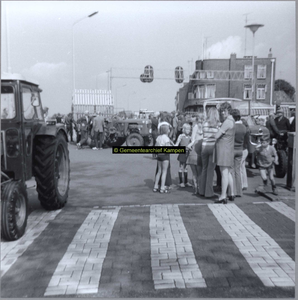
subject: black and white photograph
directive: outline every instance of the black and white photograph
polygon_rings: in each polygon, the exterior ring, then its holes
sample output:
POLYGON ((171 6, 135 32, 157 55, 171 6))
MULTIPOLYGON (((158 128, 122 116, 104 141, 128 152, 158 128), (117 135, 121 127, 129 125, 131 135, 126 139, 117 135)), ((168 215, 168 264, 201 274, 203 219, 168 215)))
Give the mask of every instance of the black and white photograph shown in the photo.
POLYGON ((295 250, 297 166, 296 107, 297 1, 1 1, 1 276, 0 291, 2 299, 19 298, 95 298, 284 299, 295 299, 295 250))

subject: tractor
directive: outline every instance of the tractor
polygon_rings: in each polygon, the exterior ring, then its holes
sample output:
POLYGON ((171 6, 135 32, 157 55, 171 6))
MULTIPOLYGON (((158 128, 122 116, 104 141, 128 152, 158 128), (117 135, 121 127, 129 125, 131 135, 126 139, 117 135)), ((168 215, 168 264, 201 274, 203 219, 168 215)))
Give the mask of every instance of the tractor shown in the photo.
POLYGON ((1 230, 2 238, 9 241, 16 240, 24 235, 26 228, 29 211, 28 206, 27 183, 35 179, 38 198, 42 207, 47 210, 57 210, 65 206, 68 198, 70 175, 70 166, 67 135, 64 125, 45 121, 40 95, 42 91, 37 82, 25 78, 20 74, 1 74, 1 209, 1 230))

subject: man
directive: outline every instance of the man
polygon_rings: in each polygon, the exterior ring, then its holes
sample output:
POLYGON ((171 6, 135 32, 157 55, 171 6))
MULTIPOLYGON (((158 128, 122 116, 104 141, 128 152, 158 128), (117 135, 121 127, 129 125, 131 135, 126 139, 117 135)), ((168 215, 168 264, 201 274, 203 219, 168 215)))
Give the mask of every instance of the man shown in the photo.
POLYGON ((158 125, 159 121, 158 118, 160 114, 159 112, 155 112, 153 118, 151 119, 152 125, 152 134, 153 142, 153 146, 155 146, 156 141, 158 134, 158 125))
POLYGON ((178 127, 178 113, 175 113, 173 117, 173 140, 175 143, 178 137, 177 135, 178 127))
POLYGON ((103 141, 104 135, 104 126, 105 128, 104 118, 101 112, 99 112, 93 120, 92 123, 92 130, 94 134, 95 145, 97 145, 91 149, 95 150, 101 150, 102 148, 103 141), (99 143, 99 149, 98 146, 98 141, 99 143))
POLYGON ((291 116, 289 120, 290 124, 290 132, 295 132, 296 130, 296 116, 295 111, 291 111, 291 116))
POLYGON ((67 133, 68 134, 70 135, 70 139, 72 143, 73 141, 73 117, 72 113, 70 113, 66 116, 65 121, 67 133))
POLYGON ((279 107, 276 112, 275 122, 277 127, 279 131, 289 132, 290 130, 290 123, 288 119, 288 118, 285 117, 284 114, 283 110, 279 107))
POLYGON ((82 145, 86 143, 88 139, 88 135, 90 123, 89 112, 87 111, 85 111, 84 116, 79 119, 77 123, 78 123, 79 130, 81 133, 81 139, 79 143, 77 143, 77 145, 78 149, 82 149, 82 145))
POLYGON ((270 137, 271 139, 276 138, 277 138, 277 135, 278 137, 280 133, 276 125, 274 117, 274 113, 272 112, 270 112, 268 121, 266 121, 266 126, 268 129, 270 133, 270 137))

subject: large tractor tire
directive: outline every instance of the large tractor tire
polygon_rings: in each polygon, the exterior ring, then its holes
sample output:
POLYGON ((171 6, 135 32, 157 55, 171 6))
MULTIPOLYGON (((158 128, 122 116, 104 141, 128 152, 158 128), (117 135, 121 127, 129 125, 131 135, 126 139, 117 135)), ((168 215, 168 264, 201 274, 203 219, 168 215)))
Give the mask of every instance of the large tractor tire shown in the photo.
POLYGON ((70 167, 68 146, 64 135, 60 133, 56 137, 50 136, 41 136, 36 139, 34 158, 34 173, 37 184, 37 191, 41 205, 47 210, 55 210, 64 207, 68 198, 70 175, 70 167))
POLYGON ((143 137, 139 134, 137 133, 131 133, 131 134, 127 136, 126 141, 127 146, 142 146, 144 145, 144 141, 143 137))
POLYGON ((20 181, 11 181, 2 185, 2 191, 1 200, 2 204, 1 219, 1 234, 4 239, 10 241, 16 240, 23 236, 27 225, 28 211, 28 199, 25 185, 20 181))
POLYGON ((275 173, 277 178, 284 178, 287 172, 288 159, 287 158, 286 152, 283 150, 278 150, 277 152, 279 164, 277 165, 275 165, 275 173))

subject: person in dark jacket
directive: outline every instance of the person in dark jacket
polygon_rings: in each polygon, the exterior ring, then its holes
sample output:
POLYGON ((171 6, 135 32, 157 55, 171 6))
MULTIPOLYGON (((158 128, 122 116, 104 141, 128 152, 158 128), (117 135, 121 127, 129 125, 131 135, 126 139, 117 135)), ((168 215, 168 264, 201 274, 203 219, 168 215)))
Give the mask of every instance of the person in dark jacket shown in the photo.
POLYGON ((291 111, 291 118, 289 119, 290 125, 290 132, 295 132, 296 130, 296 116, 295 111, 291 111))
POLYGON ((290 123, 288 119, 288 118, 285 117, 284 114, 283 110, 280 108, 278 108, 276 112, 276 116, 275 121, 277 127, 279 131, 284 131, 289 132, 290 130, 290 123))
POLYGON ((71 142, 73 142, 73 126, 74 126, 73 124, 74 122, 72 113, 70 113, 66 116, 65 121, 66 126, 67 134, 69 134, 71 142))
POLYGON ((85 111, 84 116, 79 119, 77 123, 78 123, 78 127, 81 134, 81 139, 79 143, 77 143, 77 147, 78 149, 82 149, 82 145, 86 143, 87 143, 89 130, 90 125, 90 121, 89 112, 87 111, 85 111))
POLYGON ((270 138, 272 139, 278 137, 280 133, 276 125, 274 117, 274 113, 272 111, 269 116, 269 118, 267 122, 266 121, 266 126, 268 129, 270 133, 270 138))

